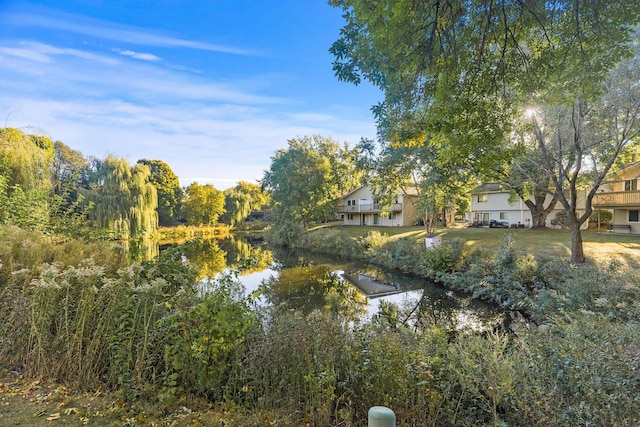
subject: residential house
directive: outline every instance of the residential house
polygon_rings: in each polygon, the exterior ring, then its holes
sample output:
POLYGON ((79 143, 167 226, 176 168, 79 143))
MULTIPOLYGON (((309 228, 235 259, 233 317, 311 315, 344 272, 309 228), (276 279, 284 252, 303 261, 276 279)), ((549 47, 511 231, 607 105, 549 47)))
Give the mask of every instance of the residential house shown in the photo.
POLYGON ((477 186, 469 192, 471 199, 471 217, 469 220, 480 226, 489 226, 491 221, 505 222, 509 224, 521 224, 527 227, 531 226, 531 215, 529 210, 522 200, 512 201, 510 192, 504 189, 501 184, 491 183, 477 186))
POLYGON ((638 182, 640 179, 640 162, 634 154, 632 162, 617 172, 611 175, 611 178, 602 184, 598 192, 594 198, 592 205, 594 209, 607 209, 613 211, 612 224, 609 229, 611 231, 623 231, 636 234, 640 233, 640 191, 638 182))
POLYGON ((400 193, 396 196, 394 204, 388 207, 383 211, 374 196, 371 187, 367 186, 362 186, 349 192, 339 199, 336 205, 336 213, 343 222, 344 225, 365 225, 388 226, 408 226, 415 225, 417 218, 417 210, 415 204, 417 198, 417 194, 404 195, 400 193))
MULTIPOLYGON (((469 192, 471 199, 471 214, 469 220, 480 226, 489 226, 492 221, 505 224, 511 227, 524 227, 529 228, 532 224, 532 213, 521 198, 514 199, 512 193, 500 184, 494 183, 490 183, 477 186, 469 192)), ((546 218, 546 226, 552 228, 558 226, 559 222, 556 218, 557 214, 563 212, 563 206, 558 202, 555 208, 546 218)), ((578 202, 584 206, 585 200, 584 194, 580 192, 578 202)), ((544 206, 548 205, 550 197, 552 196, 548 195, 544 206)), ((588 224, 588 220, 583 227, 584 229, 588 224)))

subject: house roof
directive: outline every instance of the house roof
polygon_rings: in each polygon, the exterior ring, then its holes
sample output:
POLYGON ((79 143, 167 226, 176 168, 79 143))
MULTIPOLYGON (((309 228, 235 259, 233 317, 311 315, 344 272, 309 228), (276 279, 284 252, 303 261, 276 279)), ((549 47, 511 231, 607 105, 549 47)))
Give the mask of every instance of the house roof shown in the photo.
POLYGON ((360 186, 355 188, 342 195, 338 198, 338 200, 343 199, 347 197, 355 192, 360 189, 366 186, 362 185, 360 186))
POLYGON ((628 164, 617 171, 611 174, 611 179, 609 181, 621 180, 626 178, 627 179, 631 179, 635 178, 640 177, 640 161, 635 161, 628 164), (635 177, 634 174, 634 169, 635 171, 635 177))
POLYGON ((489 183, 487 184, 483 184, 479 185, 468 192, 468 194, 493 193, 500 192, 504 192, 506 191, 501 184, 495 183, 489 183))
MULTIPOLYGON (((408 197, 416 197, 418 196, 418 192, 416 188, 412 186, 410 187, 405 188, 405 191, 399 190, 398 192, 399 194, 403 194, 408 197)), ((362 185, 360 186, 355 188, 349 191, 338 198, 337 200, 341 200, 346 198, 357 191, 361 189, 367 187, 371 187, 367 185, 362 185)))

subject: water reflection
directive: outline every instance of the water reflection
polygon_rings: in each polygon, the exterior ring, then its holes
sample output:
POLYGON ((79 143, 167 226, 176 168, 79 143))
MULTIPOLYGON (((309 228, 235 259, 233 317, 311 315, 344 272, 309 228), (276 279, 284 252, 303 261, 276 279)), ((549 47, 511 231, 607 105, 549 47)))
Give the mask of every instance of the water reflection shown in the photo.
POLYGON ((430 325, 437 325, 456 330, 469 328, 474 330, 494 328, 503 323, 505 316, 493 307, 444 289, 423 279, 384 270, 374 266, 334 259, 330 257, 303 252, 296 252, 274 249, 247 239, 234 237, 221 240, 211 239, 191 241, 181 246, 183 252, 191 264, 200 271, 199 278, 204 281, 234 269, 240 273, 239 279, 248 294, 260 292, 263 302, 279 309, 290 310, 300 310, 307 313, 317 309, 327 310, 352 318, 364 316, 381 318, 392 326, 410 324, 417 328, 430 325), (343 274, 361 274, 380 284, 380 289, 390 290, 390 284, 395 292, 370 293, 366 288, 360 289, 344 279, 343 274))
POLYGON ((330 265, 313 265, 312 266, 281 269, 277 276, 273 276, 265 282, 264 292, 267 302, 273 306, 287 310, 296 310, 308 313, 316 309, 322 309, 351 318, 357 318, 366 313, 367 299, 355 288, 347 285, 336 273, 330 265))
POLYGON ((198 280, 211 279, 228 270, 238 271, 241 276, 263 271, 269 268, 273 263, 271 251, 265 249, 259 245, 249 243, 243 239, 232 237, 222 239, 194 239, 182 244, 178 245, 189 262, 198 272, 198 280))

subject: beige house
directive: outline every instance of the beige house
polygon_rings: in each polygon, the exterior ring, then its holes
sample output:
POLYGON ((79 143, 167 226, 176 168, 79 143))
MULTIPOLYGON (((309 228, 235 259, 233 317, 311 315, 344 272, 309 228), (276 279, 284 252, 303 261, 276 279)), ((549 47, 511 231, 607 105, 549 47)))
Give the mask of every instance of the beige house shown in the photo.
POLYGON ((344 225, 364 225, 387 226, 411 226, 416 224, 417 218, 417 210, 415 206, 415 200, 417 200, 417 195, 398 194, 395 199, 395 203, 383 210, 374 197, 372 190, 369 186, 362 186, 349 192, 339 199, 336 205, 336 213, 338 218, 342 221, 344 225))
POLYGON ((609 231, 624 232, 640 234, 640 194, 638 181, 640 180, 640 162, 634 154, 633 161, 625 167, 616 173, 611 175, 611 179, 605 182, 600 188, 593 201, 593 209, 607 209, 613 212, 612 224, 609 231))

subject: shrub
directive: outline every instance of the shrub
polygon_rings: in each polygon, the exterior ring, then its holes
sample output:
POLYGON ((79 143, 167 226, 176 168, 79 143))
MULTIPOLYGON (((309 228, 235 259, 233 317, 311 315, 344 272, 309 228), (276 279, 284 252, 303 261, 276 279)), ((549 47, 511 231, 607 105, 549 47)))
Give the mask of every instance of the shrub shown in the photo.
POLYGON ((237 346, 241 344, 245 337, 245 332, 254 319, 246 299, 238 288, 238 284, 228 278, 219 282, 209 284, 207 293, 201 297, 185 294, 178 301, 177 310, 164 320, 167 325, 167 340, 164 352, 166 367, 164 374, 165 398, 186 393, 194 393, 218 401, 222 399, 232 364, 232 356, 237 346))
POLYGON ((461 239, 453 239, 442 242, 442 244, 428 249, 423 253, 422 262, 425 267, 424 275, 438 276, 444 273, 452 272, 458 269, 462 261, 464 245, 465 241, 461 239))

